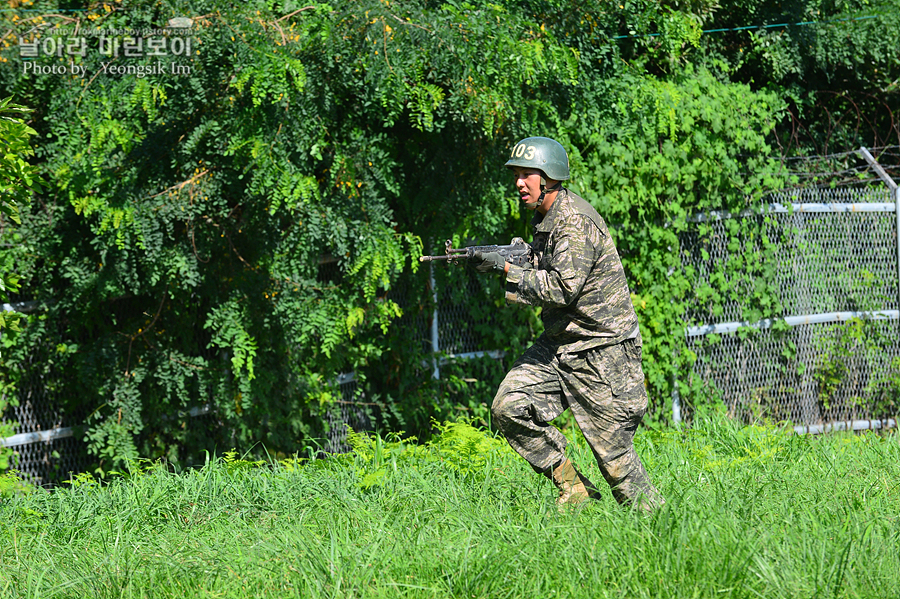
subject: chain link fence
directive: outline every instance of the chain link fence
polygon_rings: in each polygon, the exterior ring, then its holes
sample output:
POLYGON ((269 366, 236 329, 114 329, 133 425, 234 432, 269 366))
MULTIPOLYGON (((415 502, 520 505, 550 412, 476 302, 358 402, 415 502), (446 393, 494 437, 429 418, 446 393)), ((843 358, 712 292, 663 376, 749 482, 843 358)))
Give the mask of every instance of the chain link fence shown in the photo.
POLYGON ((19 385, 18 405, 10 407, 3 416, 3 423, 16 422, 16 434, 3 440, 5 445, 14 449, 10 467, 24 474, 37 485, 66 478, 68 472, 83 472, 89 462, 85 446, 75 435, 75 427, 83 421, 83 414, 66 414, 60 407, 56 391, 59 385, 61 373, 50 371, 43 367, 43 356, 39 353, 32 355, 26 365, 23 379, 19 385))
MULTIPOLYGON (((900 392, 900 345, 897 192, 882 185, 850 188, 787 190, 769 195, 770 209, 763 213, 697 215, 694 229, 683 235, 681 250, 682 265, 695 270, 699 287, 709 283, 711 277, 727 276, 722 266, 759 248, 758 238, 752 248, 729 246, 729 229, 739 219, 755 219, 768 241, 774 244, 774 286, 782 310, 772 318, 753 321, 743 313, 741 297, 727 298, 714 310, 712 302, 695 302, 688 311, 687 345, 698 357, 691 371, 682 378, 683 387, 723 400, 731 414, 745 421, 767 420, 792 422, 798 432, 819 432, 839 428, 856 430, 894 426, 900 392), (700 224, 709 229, 701 236, 700 224)), ((673 419, 690 418, 692 409, 673 397, 673 419)))

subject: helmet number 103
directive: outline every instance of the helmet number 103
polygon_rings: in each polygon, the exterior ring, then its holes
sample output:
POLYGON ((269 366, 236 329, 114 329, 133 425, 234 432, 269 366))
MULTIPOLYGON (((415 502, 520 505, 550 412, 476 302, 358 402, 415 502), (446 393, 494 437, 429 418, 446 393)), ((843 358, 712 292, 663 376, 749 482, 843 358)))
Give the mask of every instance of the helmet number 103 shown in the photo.
POLYGON ((533 160, 535 155, 536 150, 535 146, 531 145, 527 146, 527 148, 525 144, 520 144, 514 147, 510 157, 522 158, 524 154, 524 158, 527 160, 533 160))

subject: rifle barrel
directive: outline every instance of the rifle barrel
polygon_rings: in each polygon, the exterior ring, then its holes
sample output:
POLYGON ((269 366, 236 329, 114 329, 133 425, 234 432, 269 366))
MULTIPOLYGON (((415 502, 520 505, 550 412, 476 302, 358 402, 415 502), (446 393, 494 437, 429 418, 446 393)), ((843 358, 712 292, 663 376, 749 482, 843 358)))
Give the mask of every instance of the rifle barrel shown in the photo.
POLYGON ((438 255, 440 256, 421 256, 419 259, 420 262, 425 262, 443 260, 447 260, 457 258, 459 256, 438 255))

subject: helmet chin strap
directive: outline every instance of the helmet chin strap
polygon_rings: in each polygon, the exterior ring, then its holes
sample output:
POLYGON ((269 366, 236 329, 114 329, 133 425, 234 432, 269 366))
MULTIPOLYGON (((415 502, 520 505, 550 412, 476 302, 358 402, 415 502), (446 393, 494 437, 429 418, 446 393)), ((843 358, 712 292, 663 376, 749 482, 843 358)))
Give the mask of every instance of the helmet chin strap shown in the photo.
MULTIPOLYGON (((536 207, 542 205, 545 196, 547 192, 555 191, 561 189, 561 182, 557 181, 555 185, 550 188, 546 188, 546 180, 542 175, 541 180, 541 193, 538 199, 533 205, 536 207)), ((528 205, 530 206, 530 202, 528 205)))

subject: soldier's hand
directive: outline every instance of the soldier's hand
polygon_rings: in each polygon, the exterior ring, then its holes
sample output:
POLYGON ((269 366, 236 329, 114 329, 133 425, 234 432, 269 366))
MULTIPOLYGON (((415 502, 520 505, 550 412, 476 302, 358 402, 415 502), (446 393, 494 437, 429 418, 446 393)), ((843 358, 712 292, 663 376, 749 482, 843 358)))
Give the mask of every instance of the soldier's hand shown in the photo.
POLYGON ((498 252, 488 252, 476 251, 473 255, 472 262, 478 272, 483 273, 497 272, 501 273, 505 271, 505 265, 506 261, 498 252))

